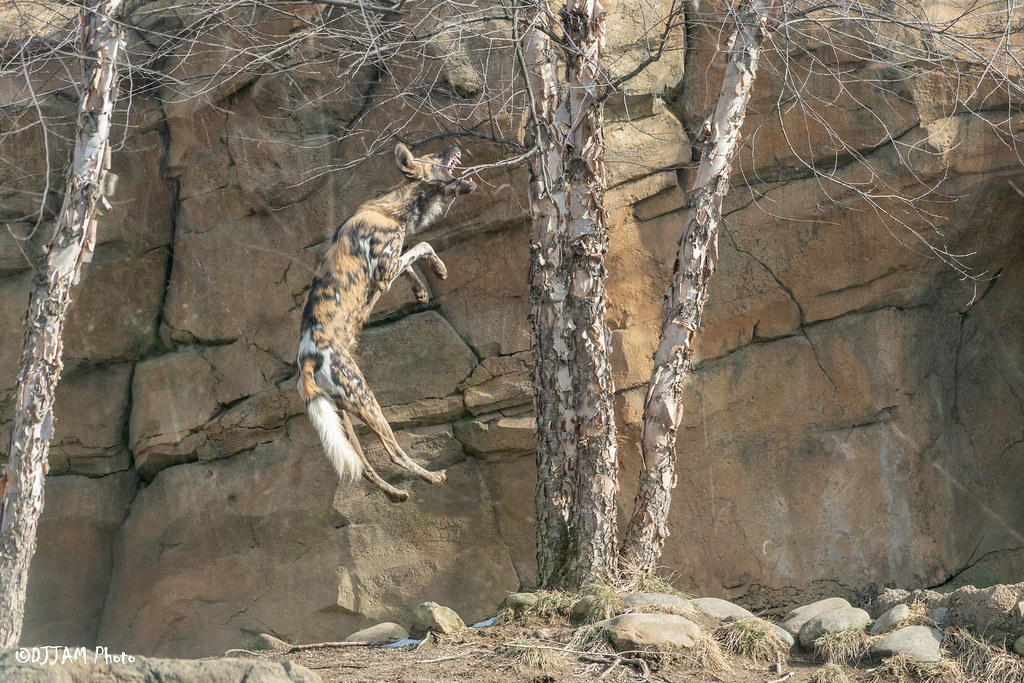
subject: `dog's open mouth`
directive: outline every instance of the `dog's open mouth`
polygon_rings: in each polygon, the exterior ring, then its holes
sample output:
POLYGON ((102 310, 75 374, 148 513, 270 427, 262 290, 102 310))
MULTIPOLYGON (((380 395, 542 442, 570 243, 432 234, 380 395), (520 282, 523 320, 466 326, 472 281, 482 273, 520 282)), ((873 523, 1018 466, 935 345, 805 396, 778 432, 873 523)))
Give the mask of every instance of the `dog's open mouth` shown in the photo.
POLYGON ((457 150, 451 156, 446 164, 446 168, 453 178, 459 182, 460 186, 460 193, 464 193, 472 191, 475 187, 475 183, 471 178, 461 177, 456 173, 456 168, 461 160, 461 151, 457 150))

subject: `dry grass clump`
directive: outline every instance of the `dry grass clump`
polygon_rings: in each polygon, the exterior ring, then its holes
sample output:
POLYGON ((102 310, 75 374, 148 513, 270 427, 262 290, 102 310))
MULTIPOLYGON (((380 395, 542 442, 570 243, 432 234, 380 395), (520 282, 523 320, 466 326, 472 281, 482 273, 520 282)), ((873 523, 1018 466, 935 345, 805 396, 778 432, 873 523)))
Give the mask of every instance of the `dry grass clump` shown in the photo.
POLYGON ((510 660, 520 668, 536 670, 543 672, 554 672, 567 670, 569 665, 563 654, 553 648, 542 645, 534 641, 519 641, 505 647, 502 656, 510 660))
POLYGON ((885 680, 892 680, 898 683, 967 683, 972 680, 965 673, 963 668, 958 661, 945 659, 932 664, 923 664, 918 662, 905 653, 900 653, 887 659, 874 672, 875 677, 885 677, 885 680))
POLYGON ((603 628, 592 625, 584 625, 576 630, 566 646, 567 649, 582 652, 614 653, 610 645, 606 630, 603 628))
POLYGON ((918 625, 922 625, 934 628, 939 627, 932 619, 927 616, 929 609, 927 605, 923 602, 917 600, 907 605, 910 611, 910 615, 899 621, 894 630, 907 626, 918 625))
POLYGON ((989 683, 1019 683, 1024 680, 1024 660, 1001 647, 988 644, 982 639, 977 638, 962 628, 954 627, 946 632, 943 642, 943 646, 951 656, 955 657, 966 674, 968 680, 989 683))
POLYGON ((725 672, 731 669, 727 659, 719 643, 710 634, 704 634, 693 647, 673 653, 675 661, 679 662, 686 668, 692 672, 708 675, 714 675, 725 672))
POLYGON ((656 614, 670 614, 687 617, 693 617, 696 609, 679 606, 656 604, 641 603, 635 604, 629 607, 628 612, 633 613, 656 614))
POLYGON ((841 631, 823 634, 814 642, 814 656, 817 660, 827 663, 856 665, 866 656, 873 640, 862 628, 852 628, 841 631))
POLYGON ((542 590, 535 593, 540 597, 536 603, 525 610, 525 613, 534 615, 545 618, 562 617, 568 618, 572 602, 572 598, 569 594, 559 591, 552 591, 542 590))
POLYGON ((726 652, 747 656, 756 662, 774 663, 785 657, 789 649, 772 626, 763 620, 756 618, 744 618, 724 623, 713 631, 713 636, 726 652))
POLYGON ((813 674, 809 683, 850 683, 850 679, 842 668, 842 667, 834 663, 826 663, 823 667, 813 674))
POLYGON ((967 631, 959 627, 953 627, 945 632, 943 639, 942 646, 952 657, 956 658, 968 674, 980 673, 985 667, 985 663, 989 657, 991 647, 982 640, 977 639, 967 631))
POLYGON ((953 627, 946 632, 943 641, 943 647, 946 656, 939 662, 932 664, 919 663, 902 653, 886 660, 875 674, 888 676, 898 683, 1021 683, 1024 679, 1024 660, 998 646, 991 645, 959 627, 953 627))
POLYGON ((992 651, 986 662, 981 679, 989 683, 1021 683, 1024 679, 1024 659, 1012 654, 1001 648, 992 648, 992 651))
POLYGON ((622 593, 660 593, 690 599, 694 597, 676 589, 672 585, 674 573, 664 576, 660 574, 653 575, 631 563, 627 562, 620 566, 619 577, 619 588, 622 593))
POLYGON ((616 585, 606 579, 593 579, 585 585, 581 598, 589 598, 590 602, 584 621, 589 624, 606 619, 621 612, 622 605, 616 585))
POLYGON ((538 597, 537 602, 527 608, 517 611, 503 604, 495 618, 497 624, 506 624, 516 620, 534 616, 549 620, 556 618, 568 618, 572 602, 572 596, 567 593, 559 591, 539 590, 534 592, 538 597))

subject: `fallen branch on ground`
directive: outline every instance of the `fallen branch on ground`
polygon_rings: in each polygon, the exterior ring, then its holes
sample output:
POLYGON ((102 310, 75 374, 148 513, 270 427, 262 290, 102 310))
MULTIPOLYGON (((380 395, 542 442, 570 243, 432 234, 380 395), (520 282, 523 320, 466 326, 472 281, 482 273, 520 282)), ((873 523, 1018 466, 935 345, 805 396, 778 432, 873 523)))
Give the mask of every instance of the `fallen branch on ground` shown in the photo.
POLYGON ((321 648, 365 647, 373 647, 381 644, 368 641, 339 641, 335 642, 327 642, 299 645, 294 645, 282 654, 290 654, 295 652, 321 648))
POLYGON ((579 659, 583 661, 601 664, 620 664, 626 666, 636 667, 645 679, 649 678, 649 668, 647 664, 643 659, 637 658, 624 657, 619 655, 587 653, 580 656, 579 659))
POLYGON ((474 654, 486 654, 491 652, 490 650, 478 649, 472 649, 459 654, 447 656, 426 660, 416 660, 415 663, 434 663, 452 660, 470 656, 474 654))

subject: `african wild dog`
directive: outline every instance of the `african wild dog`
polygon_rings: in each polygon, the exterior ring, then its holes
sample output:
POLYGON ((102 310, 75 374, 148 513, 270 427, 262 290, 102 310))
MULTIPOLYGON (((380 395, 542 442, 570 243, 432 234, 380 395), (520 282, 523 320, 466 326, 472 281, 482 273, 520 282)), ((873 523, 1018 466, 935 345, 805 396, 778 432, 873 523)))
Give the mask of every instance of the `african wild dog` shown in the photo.
POLYGON ((404 239, 424 230, 439 214, 446 200, 474 191, 474 181, 452 175, 461 155, 457 145, 452 145, 445 152, 416 158, 403 143, 395 146, 396 162, 407 180, 360 206, 334 233, 328 249, 313 278, 303 310, 298 358, 298 389, 329 459, 342 477, 352 479, 361 474, 377 486, 393 501, 407 500, 408 494, 381 479, 366 459, 346 412, 354 412, 380 439, 391 460, 432 484, 445 481, 445 472, 429 472, 412 461, 400 447, 375 398, 350 354, 358 335, 380 295, 388 290, 399 274, 409 278, 417 301, 427 302, 427 289, 410 265, 423 257, 438 278, 445 279, 448 272, 429 244, 422 241, 402 254, 404 239), (331 398, 333 394, 340 404, 340 416, 331 398))

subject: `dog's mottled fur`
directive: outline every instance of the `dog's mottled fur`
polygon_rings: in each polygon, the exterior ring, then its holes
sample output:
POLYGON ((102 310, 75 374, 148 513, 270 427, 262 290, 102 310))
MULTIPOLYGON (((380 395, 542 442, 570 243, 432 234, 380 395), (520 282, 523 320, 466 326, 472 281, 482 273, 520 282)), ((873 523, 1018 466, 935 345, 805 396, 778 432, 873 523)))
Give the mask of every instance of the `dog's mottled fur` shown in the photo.
POLYGON ((395 147, 396 161, 406 181, 362 205, 336 231, 310 285, 302 315, 298 360, 298 389, 329 459, 342 477, 352 479, 361 474, 395 501, 407 500, 408 494, 381 479, 366 459, 346 413, 355 413, 380 439, 391 460, 432 484, 445 481, 445 472, 429 472, 410 459, 400 447, 377 402, 350 353, 358 335, 380 295, 387 291, 400 274, 410 278, 416 299, 425 303, 428 291, 410 265, 418 259, 425 259, 437 277, 444 279, 447 275, 445 266, 428 243, 420 242, 402 254, 405 239, 426 228, 440 213, 446 201, 476 189, 472 180, 454 177, 453 171, 460 158, 460 150, 455 144, 442 153, 417 158, 401 143, 395 147), (340 414, 331 398, 336 396, 340 414))

